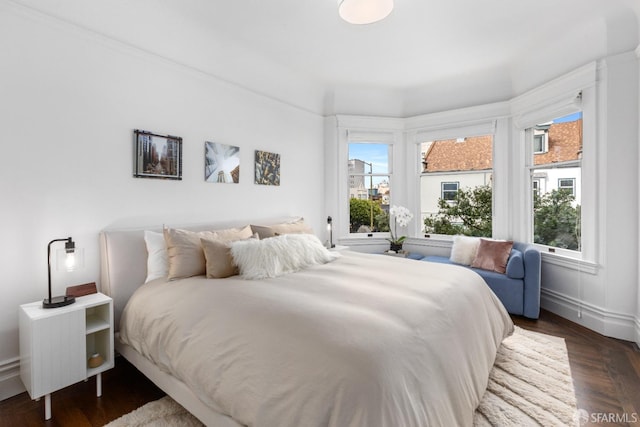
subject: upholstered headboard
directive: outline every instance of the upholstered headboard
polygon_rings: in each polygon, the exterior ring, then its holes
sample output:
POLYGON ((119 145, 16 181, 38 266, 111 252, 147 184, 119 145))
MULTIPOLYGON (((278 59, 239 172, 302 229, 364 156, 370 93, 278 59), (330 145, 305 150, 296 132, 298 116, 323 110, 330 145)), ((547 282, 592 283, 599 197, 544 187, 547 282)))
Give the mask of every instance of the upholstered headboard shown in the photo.
MULTIPOLYGON (((119 328, 120 318, 123 310, 130 297, 138 287, 145 282, 147 270, 147 251, 144 239, 144 230, 162 232, 162 226, 154 225, 155 226, 123 229, 104 229, 100 234, 101 270, 101 291, 114 299, 114 324, 117 332, 119 328)), ((170 225, 170 227, 194 231, 215 230, 244 226, 248 224, 265 225, 271 225, 284 222, 290 222, 300 217, 281 217, 251 221, 238 221, 216 222, 186 225, 170 225)))

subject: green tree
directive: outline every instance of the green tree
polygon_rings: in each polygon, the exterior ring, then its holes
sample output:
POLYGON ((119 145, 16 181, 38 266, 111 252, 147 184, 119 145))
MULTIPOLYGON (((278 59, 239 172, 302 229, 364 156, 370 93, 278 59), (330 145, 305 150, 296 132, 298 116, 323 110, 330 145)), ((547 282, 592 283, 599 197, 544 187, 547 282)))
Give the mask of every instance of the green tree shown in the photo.
MULTIPOLYGON (((460 234, 472 236, 490 237, 492 233, 491 211, 492 203, 492 189, 486 185, 474 188, 458 191, 453 203, 438 199, 439 212, 425 219, 425 232, 451 235, 460 234)), ((581 207, 573 205, 575 198, 568 190, 553 190, 540 196, 534 195, 534 242, 550 246, 575 250, 580 250, 580 229, 581 207)))
POLYGON ((489 237, 492 235, 492 191, 491 187, 485 185, 467 189, 459 189, 456 194, 454 200, 450 201, 439 199, 438 204, 439 209, 438 213, 429 217, 425 218, 424 222, 426 231, 431 233, 453 235, 454 234, 461 234, 470 236, 489 237))
POLYGON ((372 219, 374 227, 372 231, 388 231, 388 216, 382 209, 379 203, 373 201, 354 198, 350 198, 350 229, 352 233, 358 232, 358 230, 362 225, 371 228, 372 219))
POLYGON ((570 191, 564 190, 553 190, 538 197, 537 193, 534 197, 534 242, 555 247, 576 250, 580 250, 580 206, 573 207, 573 203, 575 198, 570 191))

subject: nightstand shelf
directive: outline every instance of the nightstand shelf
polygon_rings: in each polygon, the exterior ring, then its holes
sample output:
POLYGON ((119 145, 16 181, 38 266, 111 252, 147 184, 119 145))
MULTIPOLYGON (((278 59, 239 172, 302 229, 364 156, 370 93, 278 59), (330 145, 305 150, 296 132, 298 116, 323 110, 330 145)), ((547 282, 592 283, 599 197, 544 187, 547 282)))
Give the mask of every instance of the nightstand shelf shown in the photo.
POLYGON ((20 376, 32 399, 45 398, 45 419, 51 419, 51 393, 73 384, 87 379, 92 376, 96 376, 97 396, 101 396, 101 373, 113 367, 114 362, 113 306, 111 297, 98 293, 77 298, 75 303, 64 307, 49 309, 42 309, 42 301, 21 305, 19 310, 20 330, 20 376), (102 363, 94 368, 88 368, 88 360, 94 353, 99 353, 103 359, 102 363))

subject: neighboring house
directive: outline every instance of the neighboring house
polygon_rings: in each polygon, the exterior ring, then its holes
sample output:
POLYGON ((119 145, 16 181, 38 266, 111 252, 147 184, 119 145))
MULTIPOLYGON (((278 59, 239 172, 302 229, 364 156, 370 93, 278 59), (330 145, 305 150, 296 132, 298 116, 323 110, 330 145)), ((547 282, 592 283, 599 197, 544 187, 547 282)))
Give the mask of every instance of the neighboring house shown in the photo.
POLYGON ((492 153, 493 139, 491 135, 435 141, 423 143, 423 168, 420 180, 421 196, 421 209, 422 221, 425 217, 438 213, 438 199, 453 200, 457 191, 464 188, 471 188, 484 185, 491 185, 492 175, 492 153))
POLYGON ((575 198, 575 204, 581 205, 581 167, 575 164, 575 160, 580 160, 582 153, 582 118, 578 120, 560 123, 550 123, 538 125, 534 131, 534 139, 533 148, 535 168, 532 175, 532 190, 539 195, 559 189, 570 191, 575 198))
MULTIPOLYGON (((492 157, 493 137, 489 135, 481 136, 424 142, 422 146, 423 168, 421 178, 421 218, 438 213, 438 199, 453 200, 457 191, 483 185, 492 185, 492 157)), ((580 204, 581 168, 572 162, 581 158, 582 146, 582 118, 574 121, 559 123, 548 123, 537 126, 534 131, 532 185, 532 190, 541 194, 561 188, 571 191, 576 198, 576 204, 580 204)))

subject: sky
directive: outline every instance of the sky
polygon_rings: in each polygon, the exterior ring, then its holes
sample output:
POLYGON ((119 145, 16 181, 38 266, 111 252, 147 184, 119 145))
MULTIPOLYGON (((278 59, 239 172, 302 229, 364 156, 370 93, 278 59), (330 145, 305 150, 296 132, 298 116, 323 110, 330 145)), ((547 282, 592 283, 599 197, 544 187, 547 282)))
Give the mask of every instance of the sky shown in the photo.
POLYGON ((553 120, 553 123, 562 123, 575 121, 582 118, 582 112, 578 112, 562 117, 553 120))
MULTIPOLYGON (((358 159, 368 163, 372 163, 372 170, 374 174, 379 173, 383 173, 385 174, 389 172, 389 152, 390 146, 389 144, 369 143, 349 143, 349 160, 358 159)), ((367 164, 365 167, 365 173, 369 173, 369 168, 367 164)))

